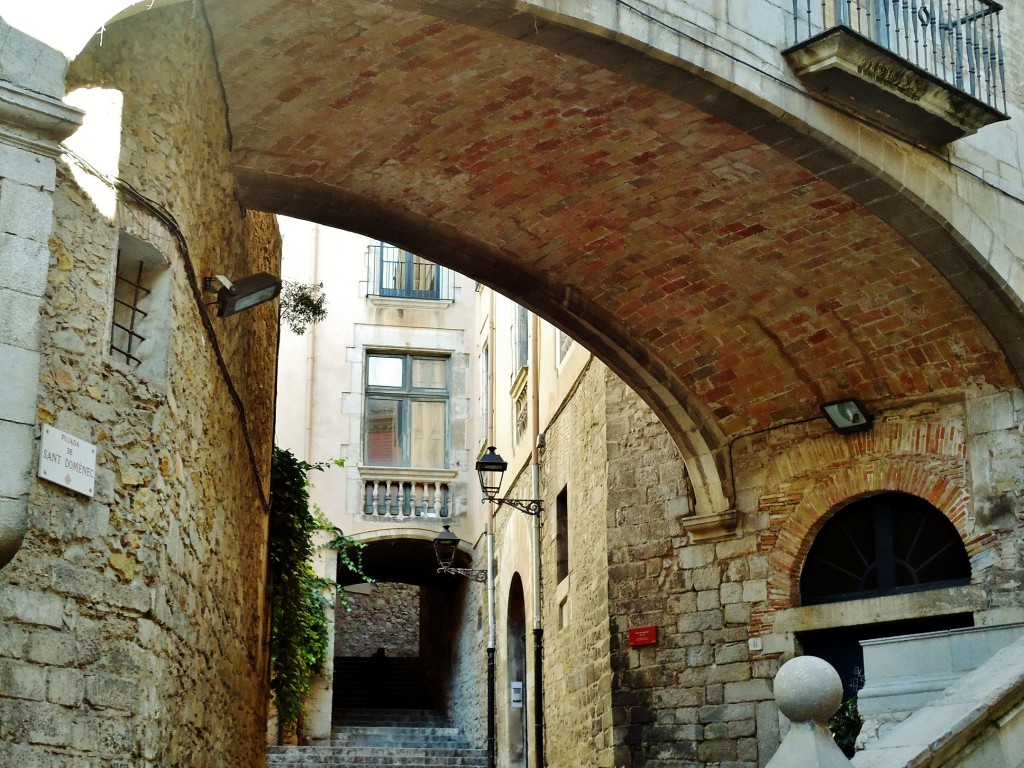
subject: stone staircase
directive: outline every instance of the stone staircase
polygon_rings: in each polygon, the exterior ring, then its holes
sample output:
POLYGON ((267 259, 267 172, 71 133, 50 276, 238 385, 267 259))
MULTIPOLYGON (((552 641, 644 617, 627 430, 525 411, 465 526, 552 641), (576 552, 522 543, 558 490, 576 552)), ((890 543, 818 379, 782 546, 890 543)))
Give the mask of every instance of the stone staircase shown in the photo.
POLYGON ((415 709, 430 710, 436 705, 430 695, 421 659, 417 657, 388 657, 380 661, 363 657, 336 657, 334 661, 334 683, 333 706, 334 710, 357 708, 415 709))
POLYGON ((432 710, 363 708, 347 708, 334 711, 331 743, 308 746, 281 746, 268 748, 267 768, 352 768, 358 767, 403 768, 486 768, 486 751, 470 747, 457 728, 449 727, 442 713, 432 710))

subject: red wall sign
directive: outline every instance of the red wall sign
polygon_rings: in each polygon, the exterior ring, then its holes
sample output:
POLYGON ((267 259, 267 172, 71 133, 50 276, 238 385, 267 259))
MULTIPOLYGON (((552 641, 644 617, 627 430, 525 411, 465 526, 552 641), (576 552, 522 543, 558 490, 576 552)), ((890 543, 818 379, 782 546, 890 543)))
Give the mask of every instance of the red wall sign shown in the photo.
POLYGON ((631 628, 628 631, 628 643, 630 647, 652 645, 657 643, 657 627, 652 625, 643 627, 631 628))

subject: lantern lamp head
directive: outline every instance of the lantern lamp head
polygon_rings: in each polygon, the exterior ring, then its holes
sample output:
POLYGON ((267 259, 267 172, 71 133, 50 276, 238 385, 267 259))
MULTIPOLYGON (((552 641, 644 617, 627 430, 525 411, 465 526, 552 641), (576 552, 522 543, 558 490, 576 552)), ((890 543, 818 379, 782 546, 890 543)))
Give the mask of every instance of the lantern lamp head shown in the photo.
POLYGON ((480 484, 487 501, 494 501, 500 489, 503 477, 508 465, 497 453, 495 446, 489 446, 486 453, 475 464, 478 473, 480 484))

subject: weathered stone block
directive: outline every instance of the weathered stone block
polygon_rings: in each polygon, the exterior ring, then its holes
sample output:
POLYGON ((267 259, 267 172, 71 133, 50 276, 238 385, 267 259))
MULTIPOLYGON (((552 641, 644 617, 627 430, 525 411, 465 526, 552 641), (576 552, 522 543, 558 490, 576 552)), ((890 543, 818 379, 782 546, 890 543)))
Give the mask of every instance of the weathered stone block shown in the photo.
POLYGON ((40 305, 40 298, 4 287, 0 287, 0 344, 18 347, 30 351, 36 351, 39 347, 39 327, 38 316, 40 305))
POLYGON ((707 741, 701 742, 698 746, 698 759, 706 763, 720 763, 724 761, 735 760, 737 757, 737 746, 734 741, 726 740, 719 740, 717 741, 707 741))
POLYGON ((683 568, 690 569, 702 567, 709 565, 715 561, 715 548, 714 544, 697 545, 687 546, 680 551, 680 563, 683 568))
POLYGON ((736 662, 746 662, 749 657, 749 649, 747 643, 731 643, 715 649, 715 663, 720 664, 726 664, 736 662))
POLYGON ((116 753, 127 754, 135 749, 135 740, 130 722, 119 719, 96 717, 77 717, 72 726, 72 741, 78 750, 104 754, 116 753))
POLYGON ((720 569, 716 566, 698 568, 691 571, 688 574, 691 586, 694 590, 699 591, 718 589, 721 582, 721 576, 720 569))
POLYGON ((67 60, 61 53, 0 19, 0 72, 5 80, 16 83, 22 87, 59 99, 64 97, 64 76, 67 66, 67 60))
POLYGON ((70 737, 73 720, 73 715, 66 708, 49 704, 34 707, 32 711, 33 717, 28 738, 30 743, 65 747, 72 746, 70 737))
POLYGON ((98 708, 110 708, 130 711, 135 707, 139 699, 137 682, 123 679, 108 675, 86 675, 85 680, 85 700, 98 708))
POLYGON ((13 235, 26 238, 41 243, 47 243, 52 227, 53 199, 49 192, 7 179, 0 178, 0 231, 13 235))
POLYGON ((732 603, 737 603, 743 601, 743 586, 742 582, 726 582, 721 585, 720 590, 720 594, 721 604, 726 605, 732 603))
POLYGON ((0 618, 14 618, 27 624, 33 624, 59 628, 63 626, 64 600, 55 594, 9 585, 0 588, 0 618))
POLYGON ((82 703, 85 692, 84 674, 76 669, 49 668, 48 673, 47 699, 54 703, 70 707, 77 707, 82 703))
POLYGON ((763 579, 751 579, 743 583, 743 598, 745 602, 758 602, 767 600, 767 580, 763 579))
POLYGON ((0 689, 5 695, 13 698, 46 701, 46 676, 44 668, 19 661, 0 659, 0 689))
POLYGON ((716 558, 720 560, 724 560, 751 554, 757 551, 757 539, 753 536, 746 536, 742 538, 723 541, 715 544, 716 558))
MULTIPOLYGON (((40 298, 45 295, 49 265, 49 251, 45 243, 7 233, 0 232, 0 284, 12 290, 40 298)), ((0 161, 2 161, 4 144, 0 143, 0 161)))
POLYGON ((39 354, 35 351, 18 346, 0 343, 0 370, 4 371, 5 383, 4 395, 0 400, 0 419, 21 424, 34 424, 36 416, 37 387, 39 372, 39 354))
POLYGON ((734 664, 714 665, 707 669, 707 680, 712 683, 725 683, 746 680, 750 678, 750 665, 746 663, 732 663, 734 664))
POLYGON ((40 631, 30 633, 26 650, 26 658, 31 661, 42 664, 57 666, 63 666, 73 664, 75 657, 75 646, 73 638, 67 633, 40 631))
POLYGON ((722 612, 718 610, 708 610, 682 616, 677 620, 677 630, 680 632, 688 632, 708 630, 721 628, 723 624, 722 612))
POLYGON ((768 681, 763 679, 753 679, 744 681, 730 682, 725 685, 725 700, 730 703, 772 700, 773 694, 768 681))
POLYGON ((736 603, 724 606, 724 619, 727 624, 747 624, 751 616, 751 609, 749 604, 743 603, 736 603))
POLYGON ((966 402, 966 426, 969 435, 979 435, 991 432, 1013 429, 1016 425, 1016 415, 1012 393, 1008 392, 1002 392, 980 397, 968 398, 966 402))
POLYGON ((697 593, 697 610, 702 611, 716 609, 721 606, 718 591, 709 590, 697 593))

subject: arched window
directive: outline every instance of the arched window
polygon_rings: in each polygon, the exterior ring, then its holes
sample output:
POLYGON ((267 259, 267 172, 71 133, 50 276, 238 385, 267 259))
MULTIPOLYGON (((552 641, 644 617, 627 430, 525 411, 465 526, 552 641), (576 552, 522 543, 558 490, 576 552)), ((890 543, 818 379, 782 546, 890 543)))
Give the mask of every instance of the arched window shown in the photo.
MULTIPOLYGON (((799 580, 802 604, 807 605, 856 600, 969 584, 970 565, 966 550, 956 528, 941 511, 923 499, 905 493, 887 492, 852 502, 824 524, 809 551, 799 580)), ((838 671, 844 685, 844 699, 853 697, 864 684, 864 663, 860 640, 951 629, 972 626, 973 616, 969 613, 907 616, 899 621, 836 626, 801 632, 797 635, 804 653, 827 659, 838 671)))
POLYGON ((850 600, 969 584, 970 566, 966 550, 955 526, 936 508, 925 500, 905 493, 887 492, 856 501, 841 510, 823 526, 810 549, 801 576, 801 600, 804 605, 850 600))

